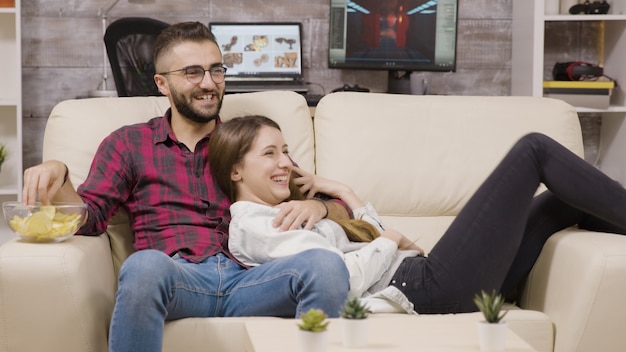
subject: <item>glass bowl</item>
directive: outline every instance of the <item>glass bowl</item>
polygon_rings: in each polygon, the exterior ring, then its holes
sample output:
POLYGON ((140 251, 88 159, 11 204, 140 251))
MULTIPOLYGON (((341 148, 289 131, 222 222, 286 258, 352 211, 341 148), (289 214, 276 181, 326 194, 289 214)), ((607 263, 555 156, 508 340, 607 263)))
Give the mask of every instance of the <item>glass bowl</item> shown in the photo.
POLYGON ((34 205, 26 205, 20 202, 4 202, 2 205, 4 216, 10 228, 24 240, 34 242, 61 242, 73 236, 77 231, 86 222, 87 207, 85 204, 75 203, 54 203, 50 205, 42 205, 39 202, 34 205))

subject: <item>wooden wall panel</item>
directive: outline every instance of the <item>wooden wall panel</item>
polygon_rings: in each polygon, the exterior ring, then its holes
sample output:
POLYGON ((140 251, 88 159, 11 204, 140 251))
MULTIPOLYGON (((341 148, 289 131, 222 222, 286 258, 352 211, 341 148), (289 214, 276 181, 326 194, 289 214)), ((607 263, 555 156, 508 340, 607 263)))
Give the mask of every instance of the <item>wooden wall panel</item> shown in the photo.
MULTIPOLYGON (((51 88, 44 88, 45 94, 37 94, 38 101, 24 102, 24 115, 34 117, 46 117, 53 102, 86 95, 87 91, 97 87, 103 62, 101 53, 102 45, 100 20, 97 16, 100 8, 108 6, 110 1, 94 1, 35 0, 23 2, 23 61, 25 90, 37 87, 38 83, 30 80, 54 76, 58 82, 51 88), (82 70, 82 76, 74 76, 78 69, 82 70)), ((148 16, 172 23, 185 20, 214 21, 297 21, 303 22, 304 33, 303 44, 303 64, 305 68, 305 78, 314 84, 311 88, 320 92, 329 91, 345 83, 362 85, 378 92, 386 91, 387 72, 328 69, 327 61, 329 0, 294 1, 288 0, 261 1, 239 0, 214 0, 165 2, 157 0, 156 4, 140 5, 121 0, 109 14, 110 22, 122 16, 148 16)), ((491 87, 481 89, 482 94, 495 95, 508 94, 508 74, 502 74, 503 64, 510 62, 510 28, 511 6, 510 0, 500 1, 495 5, 485 0, 466 0, 460 2, 459 14, 458 73, 427 73, 428 78, 433 81, 431 92, 435 94, 461 94, 474 90, 478 80, 492 82, 491 87), (487 46, 498 50, 484 50, 487 46), (480 70, 481 74, 469 71, 480 70)))

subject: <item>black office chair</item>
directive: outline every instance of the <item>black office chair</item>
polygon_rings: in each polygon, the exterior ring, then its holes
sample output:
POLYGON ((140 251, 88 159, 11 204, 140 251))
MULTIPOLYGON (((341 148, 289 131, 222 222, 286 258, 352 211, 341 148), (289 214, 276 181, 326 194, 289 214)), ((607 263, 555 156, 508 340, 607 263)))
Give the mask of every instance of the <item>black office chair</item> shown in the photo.
POLYGON ((157 88, 153 78, 155 71, 153 60, 153 49, 156 38, 164 28, 168 28, 169 24, 152 18, 134 17, 117 19, 108 26, 104 36, 104 40, 108 58, 110 63, 117 92, 119 97, 132 96, 154 96, 161 95, 157 88))

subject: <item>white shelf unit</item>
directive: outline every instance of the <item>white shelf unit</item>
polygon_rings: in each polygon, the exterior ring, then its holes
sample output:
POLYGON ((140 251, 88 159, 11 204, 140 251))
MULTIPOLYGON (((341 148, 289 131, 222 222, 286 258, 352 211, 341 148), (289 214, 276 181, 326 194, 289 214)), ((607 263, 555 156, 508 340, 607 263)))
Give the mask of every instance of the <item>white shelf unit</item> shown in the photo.
MULTIPOLYGON (((0 143, 5 144, 9 150, 9 154, 0 171, 0 202, 21 200, 21 194, 23 174, 22 151, 22 81, 21 58, 21 21, 20 0, 15 0, 15 7, 0 7, 0 123, 0 143)), ((5 221, 0 219, 0 244, 12 236, 5 221)))
POLYGON ((512 45, 512 76, 511 95, 543 96, 544 62, 546 27, 546 22, 570 21, 597 21, 602 29, 597 42, 588 44, 600 47, 601 63, 606 73, 616 80, 619 85, 612 91, 609 109, 576 108, 579 113, 597 113, 602 116, 601 139, 599 150, 600 155, 598 165, 607 174, 626 186, 626 97, 624 87, 626 83, 626 0, 612 0, 609 14, 595 15, 545 14, 545 0, 513 0, 512 45))

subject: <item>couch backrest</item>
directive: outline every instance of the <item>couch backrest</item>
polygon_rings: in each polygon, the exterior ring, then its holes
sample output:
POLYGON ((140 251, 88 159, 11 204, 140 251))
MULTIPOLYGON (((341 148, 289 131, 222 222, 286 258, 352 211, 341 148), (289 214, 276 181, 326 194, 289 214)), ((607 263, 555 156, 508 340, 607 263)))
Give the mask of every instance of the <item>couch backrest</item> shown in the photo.
MULTIPOLYGON (((123 98, 99 98, 79 99, 62 101, 53 108, 45 129, 43 148, 43 160, 55 159, 63 161, 70 166, 70 177, 75 186, 79 184, 86 178, 94 154, 101 141, 114 130, 122 126, 146 121, 155 116, 161 116, 170 107, 167 97, 125 97, 123 98)), ((255 114, 265 115, 277 121, 283 130, 290 146, 290 152, 302 167, 310 171, 314 170, 313 134, 310 111, 303 97, 297 93, 286 91, 265 92, 225 95, 221 115, 224 121, 236 116, 255 114)))
POLYGON ((314 121, 316 141, 316 174, 348 183, 364 200, 371 202, 385 218, 428 217, 454 216, 518 138, 531 131, 542 132, 556 139, 581 156, 584 152, 579 119, 573 107, 559 100, 537 97, 418 96, 369 93, 341 92, 327 95, 317 105, 314 121))
MULTIPOLYGON (((68 165, 73 186, 77 186, 84 181, 87 176, 93 157, 101 141, 110 133, 121 126, 145 121, 156 116, 162 116, 169 106, 168 98, 164 97, 126 97, 124 98, 97 98, 70 100, 61 102, 54 107, 46 125, 43 147, 43 161, 54 159, 62 161, 68 165)), ((290 153, 300 166, 309 171, 314 172, 314 141, 311 114, 304 98, 299 94, 288 91, 272 91, 229 95, 225 96, 220 116, 225 120, 238 116, 257 114, 268 116, 278 122, 290 147, 290 153)), ((119 214, 110 223, 108 233, 110 237, 114 262, 117 270, 121 263, 132 251, 132 237, 126 216, 119 214)))

